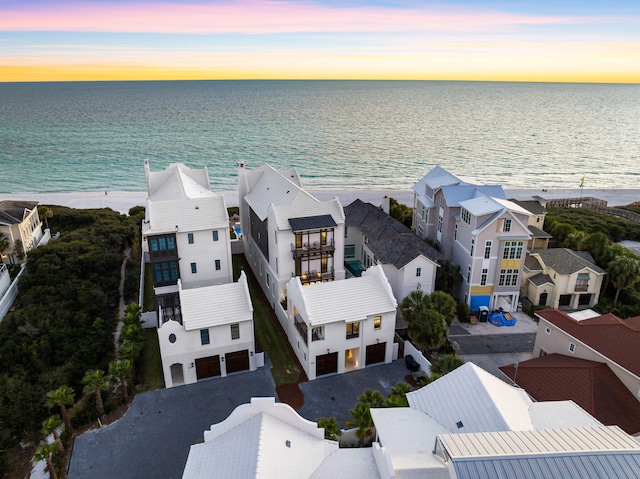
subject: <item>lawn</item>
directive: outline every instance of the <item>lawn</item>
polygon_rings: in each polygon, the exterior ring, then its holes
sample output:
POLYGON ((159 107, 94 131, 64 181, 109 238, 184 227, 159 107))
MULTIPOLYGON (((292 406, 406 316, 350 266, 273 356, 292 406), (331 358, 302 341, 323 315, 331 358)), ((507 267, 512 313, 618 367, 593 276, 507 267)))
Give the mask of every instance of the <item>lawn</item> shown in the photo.
POLYGON ((238 278, 242 269, 246 272, 254 311, 254 328, 258 350, 267 352, 272 364, 271 372, 276 386, 298 382, 300 375, 300 368, 275 314, 272 310, 243 255, 233 255, 234 281, 238 278))
POLYGON ((149 329, 144 329, 144 346, 141 357, 139 358, 138 377, 138 384, 139 382, 138 392, 145 392, 159 389, 164 387, 164 383, 160 353, 157 332, 154 327, 149 329))

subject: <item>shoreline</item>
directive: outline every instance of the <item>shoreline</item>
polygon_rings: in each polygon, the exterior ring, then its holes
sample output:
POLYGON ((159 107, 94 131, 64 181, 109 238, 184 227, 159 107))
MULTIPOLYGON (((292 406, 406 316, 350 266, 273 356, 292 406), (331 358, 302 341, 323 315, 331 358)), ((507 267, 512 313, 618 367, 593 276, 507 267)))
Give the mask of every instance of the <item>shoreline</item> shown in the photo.
MULTIPOLYGON (((0 201, 9 200, 19 200, 36 201, 42 205, 55 205, 81 209, 110 208, 126 215, 133 206, 145 206, 147 193, 143 191, 134 192, 126 191, 100 191, 98 192, 41 193, 24 193, 0 194, 0 201)), ((306 189, 319 200, 326 201, 338 196, 344 207, 356 199, 379 205, 385 195, 392 197, 404 204, 413 206, 413 190, 372 190, 356 189, 348 190, 326 189, 306 189)), ((640 201, 640 189, 586 189, 582 190, 582 197, 593 197, 606 200, 609 206, 622 206, 640 201)), ((581 197, 581 192, 579 188, 565 189, 552 189, 544 190, 538 188, 532 189, 504 189, 508 199, 529 200, 536 196, 546 199, 571 198, 577 198, 581 197)), ((238 206, 238 192, 234 191, 217 191, 224 196, 227 207, 238 206)))

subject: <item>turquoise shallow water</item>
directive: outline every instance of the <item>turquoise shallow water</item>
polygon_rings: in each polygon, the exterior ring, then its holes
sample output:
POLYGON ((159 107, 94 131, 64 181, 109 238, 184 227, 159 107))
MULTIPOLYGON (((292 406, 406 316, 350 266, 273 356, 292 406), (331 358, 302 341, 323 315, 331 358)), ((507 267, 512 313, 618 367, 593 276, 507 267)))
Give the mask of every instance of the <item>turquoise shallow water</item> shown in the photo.
POLYGON ((298 167, 308 188, 357 189, 406 189, 437 163, 457 174, 482 181, 500 183, 509 188, 575 188, 583 175, 589 188, 636 188, 640 170, 640 85, 616 85, 438 82, 256 81, 184 82, 104 82, 0 84, 0 193, 94 191, 104 190, 145 191, 143 160, 147 157, 155 171, 177 161, 196 167, 208 166, 213 190, 235 190, 237 161, 243 160, 250 168, 266 162, 281 168, 298 167))

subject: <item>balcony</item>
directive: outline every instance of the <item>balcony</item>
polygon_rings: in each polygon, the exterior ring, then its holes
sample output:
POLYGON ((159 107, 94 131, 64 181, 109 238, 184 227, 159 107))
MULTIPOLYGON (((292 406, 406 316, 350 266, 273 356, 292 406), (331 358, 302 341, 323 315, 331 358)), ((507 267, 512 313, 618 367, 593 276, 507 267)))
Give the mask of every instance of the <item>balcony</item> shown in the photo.
POLYGON ((335 244, 334 240, 330 240, 323 244, 319 241, 312 242, 308 243, 303 243, 299 247, 292 243, 291 245, 291 249, 294 258, 326 252, 334 253, 335 249, 335 244))
POLYGON ((334 272, 333 268, 328 271, 324 273, 316 270, 304 272, 300 275, 300 279, 302 284, 309 284, 314 282, 331 281, 335 278, 334 272))

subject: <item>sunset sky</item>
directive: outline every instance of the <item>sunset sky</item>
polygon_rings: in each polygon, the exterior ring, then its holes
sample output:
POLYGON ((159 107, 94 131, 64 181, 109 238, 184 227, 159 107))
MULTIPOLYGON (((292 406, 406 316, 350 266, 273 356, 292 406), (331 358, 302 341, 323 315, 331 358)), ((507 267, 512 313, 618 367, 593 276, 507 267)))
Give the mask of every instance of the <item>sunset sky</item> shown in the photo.
POLYGON ((607 82, 640 83, 640 0, 439 1, 421 0, 237 0, 215 1, 193 0, 126 0, 105 1, 83 0, 0 0, 0 81, 134 80, 187 79, 394 79, 607 82))

